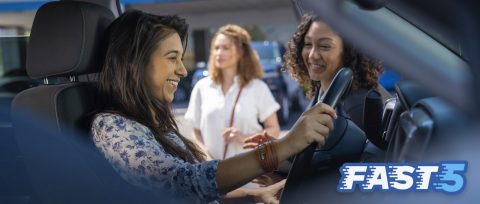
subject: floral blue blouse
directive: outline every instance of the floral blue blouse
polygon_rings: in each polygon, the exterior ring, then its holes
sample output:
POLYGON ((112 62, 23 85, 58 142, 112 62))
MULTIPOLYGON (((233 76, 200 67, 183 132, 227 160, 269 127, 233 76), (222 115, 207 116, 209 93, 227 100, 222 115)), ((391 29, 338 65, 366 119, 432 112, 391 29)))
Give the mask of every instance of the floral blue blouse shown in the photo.
MULTIPOLYGON (((101 113, 96 115, 93 121, 91 129, 95 145, 105 156, 119 174, 129 182, 137 186, 157 192, 164 192, 168 190, 176 196, 194 203, 203 203, 211 201, 214 203, 222 196, 218 191, 215 176, 218 164, 218 160, 216 160, 193 164, 187 162, 166 152, 164 148, 155 140, 151 131, 145 126, 139 123, 116 114, 108 113, 101 113)), ((164 135, 185 149, 186 147, 179 137, 174 133, 164 135)))

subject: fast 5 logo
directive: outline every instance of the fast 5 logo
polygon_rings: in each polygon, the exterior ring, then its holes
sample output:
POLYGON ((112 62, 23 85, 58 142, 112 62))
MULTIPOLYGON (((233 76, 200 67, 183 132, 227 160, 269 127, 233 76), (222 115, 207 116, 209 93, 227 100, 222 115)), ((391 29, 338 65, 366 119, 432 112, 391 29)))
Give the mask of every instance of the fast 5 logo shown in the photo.
POLYGON ((371 192, 375 190, 384 191, 428 191, 430 190, 448 193, 453 193, 460 192, 465 187, 465 178, 464 174, 467 167, 467 161, 454 161, 450 162, 445 161, 438 163, 418 163, 414 164, 408 163, 345 163, 339 170, 342 176, 339 181, 337 188, 337 192, 354 192, 357 186, 363 192, 371 192))

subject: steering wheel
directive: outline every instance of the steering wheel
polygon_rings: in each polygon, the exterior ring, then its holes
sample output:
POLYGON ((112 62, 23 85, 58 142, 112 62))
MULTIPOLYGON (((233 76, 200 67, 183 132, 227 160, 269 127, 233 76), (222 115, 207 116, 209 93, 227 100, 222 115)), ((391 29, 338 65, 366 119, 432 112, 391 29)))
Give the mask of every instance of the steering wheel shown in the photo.
MULTIPOLYGON (((319 145, 316 143, 312 143, 305 149, 301 152, 296 155, 294 159, 293 164, 288 174, 286 183, 282 195, 282 203, 291 203, 288 200, 289 194, 293 194, 298 188, 302 183, 305 177, 308 176, 309 166, 316 148, 319 145)), ((338 103, 349 88, 352 82, 353 78, 353 71, 349 68, 344 67, 339 70, 336 74, 331 83, 329 87, 321 99, 316 99, 316 102, 322 102, 335 108, 338 103)), ((292 200, 292 203, 296 202, 292 200)))

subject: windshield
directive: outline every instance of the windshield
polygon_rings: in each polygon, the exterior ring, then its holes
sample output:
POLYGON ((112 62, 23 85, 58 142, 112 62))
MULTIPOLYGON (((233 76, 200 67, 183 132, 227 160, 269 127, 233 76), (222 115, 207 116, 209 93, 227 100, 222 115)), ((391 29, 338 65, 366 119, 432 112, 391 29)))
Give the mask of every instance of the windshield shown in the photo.
POLYGON ((446 7, 445 4, 440 4, 444 6, 433 6, 429 3, 421 1, 407 0, 390 0, 386 5, 387 8, 415 26, 463 59, 467 61, 468 57, 463 48, 465 42, 462 42, 461 36, 464 29, 452 19, 452 15, 459 15, 459 13, 454 11, 460 8, 460 5, 449 1, 446 7))

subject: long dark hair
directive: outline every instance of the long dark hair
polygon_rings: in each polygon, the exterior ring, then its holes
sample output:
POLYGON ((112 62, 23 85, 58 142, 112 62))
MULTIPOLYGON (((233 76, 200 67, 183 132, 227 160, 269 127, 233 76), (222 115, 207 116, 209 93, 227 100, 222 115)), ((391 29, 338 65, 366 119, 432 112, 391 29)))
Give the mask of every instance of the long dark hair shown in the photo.
POLYGON ((113 112, 143 124, 151 130, 155 138, 165 149, 169 153, 191 163, 198 161, 204 161, 205 156, 198 146, 180 134, 169 103, 165 101, 160 101, 155 98, 153 92, 150 88, 147 75, 150 64, 150 57, 157 47, 159 42, 175 32, 179 34, 185 49, 186 46, 188 25, 186 24, 185 20, 176 16, 157 16, 134 10, 124 13, 110 25, 107 35, 107 48, 105 62, 99 77, 99 93, 104 106, 103 112, 113 112), (187 151, 167 138, 165 134, 173 132, 178 135, 187 147, 187 151))
MULTIPOLYGON (((321 87, 321 83, 318 81, 312 81, 309 76, 307 68, 303 61, 302 55, 302 51, 304 44, 304 38, 312 23, 320 20, 317 16, 311 13, 305 13, 292 38, 288 43, 288 47, 284 57, 285 63, 282 69, 286 71, 301 85, 306 87, 308 96, 313 96, 313 93, 321 87)), ((380 66, 379 62, 359 52, 351 45, 349 43, 344 41, 342 57, 342 66, 351 68, 354 73, 354 77, 351 91, 363 88, 369 89, 377 87, 379 75, 383 72, 383 68, 380 66)))

